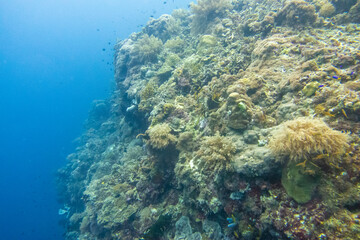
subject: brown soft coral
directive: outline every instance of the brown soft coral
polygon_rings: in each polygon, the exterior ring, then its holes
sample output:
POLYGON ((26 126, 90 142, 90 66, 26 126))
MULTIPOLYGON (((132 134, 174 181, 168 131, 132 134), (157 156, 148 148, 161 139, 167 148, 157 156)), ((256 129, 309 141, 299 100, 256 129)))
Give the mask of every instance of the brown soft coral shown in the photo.
POLYGON ((301 0, 291 0, 293 1, 288 1, 285 5, 279 12, 277 15, 276 19, 276 23, 280 25, 295 26, 305 26, 314 24, 317 18, 317 16, 315 12, 315 7, 309 3, 305 1, 301 0))
POLYGON ((150 139, 145 142, 148 144, 152 147, 156 149, 163 149, 167 147, 168 145, 173 144, 176 142, 176 137, 170 133, 171 129, 168 124, 164 123, 165 124, 159 124, 147 130, 146 133, 148 134, 149 138, 150 139))
POLYGON ((215 136, 205 137, 201 144, 200 149, 196 153, 196 158, 201 160, 201 165, 203 165, 205 169, 213 169, 214 172, 219 171, 230 168, 230 161, 236 149, 235 146, 230 138, 221 136, 217 133, 215 136))
POLYGON ((349 145, 347 144, 348 140, 348 135, 344 133, 334 130, 329 127, 321 119, 301 118, 285 122, 279 130, 275 132, 269 144, 269 148, 277 155, 288 156, 291 161, 296 161, 305 160, 320 154, 326 154, 328 160, 333 161, 345 153, 349 145))
POLYGON ((220 17, 224 14, 227 9, 231 9, 232 5, 230 0, 197 0, 197 4, 191 3, 190 5, 191 9, 194 14, 192 17, 192 22, 191 27, 193 32, 198 33, 205 31, 209 23, 215 19, 216 17, 220 17))

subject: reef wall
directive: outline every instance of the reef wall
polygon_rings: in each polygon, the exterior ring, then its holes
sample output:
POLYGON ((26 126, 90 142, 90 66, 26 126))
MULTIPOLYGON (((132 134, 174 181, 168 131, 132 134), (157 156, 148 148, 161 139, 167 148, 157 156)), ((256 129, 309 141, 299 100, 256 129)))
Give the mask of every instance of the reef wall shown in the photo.
POLYGON ((62 211, 67 240, 118 239, 124 240, 137 239, 360 239, 360 155, 359 151, 360 81, 360 1, 348 0, 285 1, 281 0, 199 0, 197 4, 191 4, 190 10, 176 10, 171 14, 150 20, 143 30, 116 44, 114 61, 116 88, 109 100, 95 101, 87 122, 87 130, 79 139, 76 151, 68 156, 68 164, 58 172, 59 197, 65 207, 62 211))

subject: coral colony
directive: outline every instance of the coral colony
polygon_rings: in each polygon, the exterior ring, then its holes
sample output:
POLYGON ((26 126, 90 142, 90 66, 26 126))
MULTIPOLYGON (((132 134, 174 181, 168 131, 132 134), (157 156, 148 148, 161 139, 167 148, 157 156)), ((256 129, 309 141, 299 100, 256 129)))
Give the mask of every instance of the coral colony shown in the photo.
POLYGON ((150 20, 141 32, 132 34, 115 45, 115 74, 116 88, 109 99, 95 101, 76 152, 68 156, 68 164, 58 172, 59 196, 65 207, 58 212, 63 216, 66 230, 65 239, 102 240, 222 239, 360 239, 360 154, 359 150, 360 108, 360 2, 355 0, 258 0, 200 0, 190 5, 190 10, 176 10, 171 14, 150 20))

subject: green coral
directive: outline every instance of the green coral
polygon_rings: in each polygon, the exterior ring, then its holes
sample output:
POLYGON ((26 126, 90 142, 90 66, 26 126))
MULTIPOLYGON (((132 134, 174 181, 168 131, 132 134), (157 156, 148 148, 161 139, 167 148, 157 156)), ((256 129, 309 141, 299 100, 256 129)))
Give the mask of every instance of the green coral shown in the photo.
POLYGON ((289 162, 282 172, 282 177, 281 181, 288 195, 292 197, 296 202, 301 203, 305 203, 311 200, 312 194, 319 182, 319 176, 310 174, 308 172, 312 173, 316 171, 317 169, 315 166, 310 164, 305 167, 300 166, 293 162, 289 162))

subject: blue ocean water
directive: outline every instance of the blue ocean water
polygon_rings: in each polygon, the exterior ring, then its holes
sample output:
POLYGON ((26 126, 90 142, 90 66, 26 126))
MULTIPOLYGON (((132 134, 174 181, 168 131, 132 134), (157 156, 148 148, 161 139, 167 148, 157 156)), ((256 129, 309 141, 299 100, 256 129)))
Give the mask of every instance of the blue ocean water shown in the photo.
POLYGON ((112 48, 117 39, 123 39, 133 32, 139 31, 146 23, 150 16, 157 17, 164 13, 169 13, 176 8, 186 8, 190 1, 126 0, 109 0, 105 1, 85 0, 74 1, 70 0, 13 0, 0 2, 0 148, 0 239, 22 240, 27 239, 62 239, 63 230, 59 224, 64 216, 58 216, 59 205, 56 200, 55 174, 57 169, 66 163, 66 157, 75 147, 72 141, 81 134, 92 100, 106 98, 111 90, 113 75, 112 63, 113 59, 112 48))

